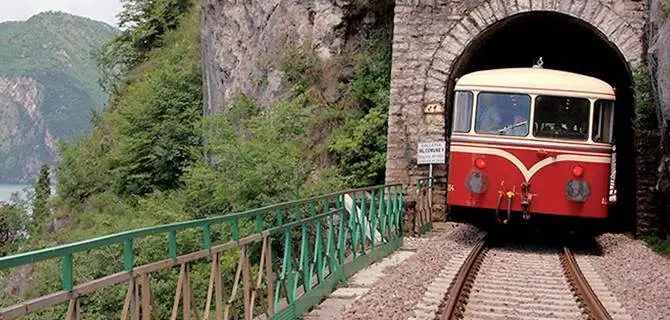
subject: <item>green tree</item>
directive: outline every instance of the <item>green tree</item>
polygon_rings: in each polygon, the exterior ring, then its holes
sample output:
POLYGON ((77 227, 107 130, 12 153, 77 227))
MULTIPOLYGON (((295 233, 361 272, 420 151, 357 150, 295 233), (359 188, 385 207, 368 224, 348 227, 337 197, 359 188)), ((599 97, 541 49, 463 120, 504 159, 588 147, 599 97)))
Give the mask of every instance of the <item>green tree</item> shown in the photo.
POLYGON ((12 204, 0 201, 0 257, 15 253, 24 239, 24 235, 28 225, 28 216, 24 207, 17 194, 12 195, 12 204))
POLYGON ((123 8, 119 16, 119 26, 123 31, 113 40, 105 44, 95 55, 103 75, 99 81, 104 90, 111 94, 116 94, 124 76, 149 57, 152 50, 163 46, 166 32, 177 28, 182 17, 191 6, 191 0, 122 0, 123 8))
POLYGON ((336 158, 340 174, 345 177, 349 187, 360 187, 384 183, 386 159, 388 111, 390 80, 391 52, 391 34, 381 34, 372 42, 354 55, 354 73, 353 78, 349 84, 348 93, 358 107, 355 111, 351 111, 342 127, 331 136, 330 150, 336 158))
POLYGON ((194 9, 191 14, 184 16, 181 28, 169 31, 161 36, 161 45, 148 53, 147 60, 127 74, 128 80, 111 99, 109 106, 102 116, 96 118, 96 125, 89 137, 61 144, 60 153, 62 160, 58 168, 58 193, 63 203, 69 205, 63 211, 76 210, 92 196, 110 191, 124 198, 147 195, 155 191, 167 191, 181 186, 180 176, 191 161, 193 153, 201 143, 199 129, 202 110, 202 88, 198 21, 200 12, 194 9))
MULTIPOLYGON (((117 144, 110 155, 115 189, 118 194, 123 196, 144 195, 157 190, 164 191, 180 187, 180 177, 185 167, 191 162, 193 149, 200 145, 200 135, 199 128, 202 111, 202 86, 200 56, 197 50, 199 44, 196 26, 168 36, 172 44, 156 50, 151 62, 145 64, 146 70, 142 75, 142 79, 128 86, 123 93, 123 99, 117 104, 119 120, 112 129, 117 139, 117 144)), ((189 20, 195 20, 196 15, 189 20)))
POLYGON ((40 168, 40 170, 37 182, 35 186, 35 196, 33 208, 33 217, 37 223, 41 223, 45 218, 49 216, 50 209, 49 204, 49 199, 51 195, 49 171, 48 165, 44 164, 40 168))

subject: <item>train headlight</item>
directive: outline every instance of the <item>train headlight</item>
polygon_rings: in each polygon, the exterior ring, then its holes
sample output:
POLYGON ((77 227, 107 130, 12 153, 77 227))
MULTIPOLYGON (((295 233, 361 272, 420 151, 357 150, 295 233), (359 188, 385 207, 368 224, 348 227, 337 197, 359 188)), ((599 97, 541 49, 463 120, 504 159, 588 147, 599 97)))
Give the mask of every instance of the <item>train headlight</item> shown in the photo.
POLYGON ((584 180, 573 179, 569 181, 565 186, 564 191, 565 197, 570 200, 576 202, 585 202, 588 198, 590 194, 590 189, 588 183, 584 180))
POLYGON ((481 194, 486 192, 488 185, 488 179, 485 174, 478 170, 474 170, 467 176, 465 184, 467 189, 470 193, 481 194))
POLYGON ((486 164, 485 160, 481 158, 477 158, 475 161, 475 166, 479 169, 483 169, 486 165, 486 164))

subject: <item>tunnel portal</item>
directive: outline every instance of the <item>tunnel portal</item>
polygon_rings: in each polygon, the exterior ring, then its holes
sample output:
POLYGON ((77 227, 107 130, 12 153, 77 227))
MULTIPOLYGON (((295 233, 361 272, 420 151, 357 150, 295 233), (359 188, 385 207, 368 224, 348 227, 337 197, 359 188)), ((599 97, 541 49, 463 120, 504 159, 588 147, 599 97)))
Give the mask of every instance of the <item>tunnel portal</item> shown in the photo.
MULTIPOLYGON (((618 225, 635 228, 635 156, 633 120, 634 115, 631 71, 642 63, 645 51, 645 23, 648 10, 645 2, 629 0, 593 0, 573 1, 551 0, 489 0, 468 1, 444 0, 434 1, 396 0, 390 102, 389 108, 386 177, 387 183, 404 183, 409 186, 428 175, 428 166, 416 164, 416 152, 418 141, 446 140, 450 133, 451 103, 454 84, 457 78, 467 73, 479 70, 510 67, 530 67, 542 56, 545 68, 562 70, 593 76, 609 83, 616 88, 617 98, 615 125, 617 204, 612 215, 617 218, 618 225)), ((447 158, 444 164, 435 166, 436 189, 434 193, 434 218, 443 220, 446 210, 447 158)), ((415 193, 408 189, 408 197, 415 193)))
MULTIPOLYGON (((610 215, 617 228, 621 230, 634 226, 635 216, 631 214, 635 212, 635 161, 634 134, 632 125, 634 115, 631 73, 625 59, 616 46, 596 29, 580 20, 562 13, 540 11, 536 12, 521 13, 498 22, 486 29, 469 44, 453 66, 449 81, 450 85, 445 103, 448 107, 445 115, 448 119, 451 114, 451 96, 456 79, 465 74, 476 71, 499 68, 530 67, 542 56, 544 68, 562 70, 587 75, 603 80, 616 88, 617 99, 615 115, 616 176, 615 181, 617 200, 610 215)), ((448 128, 451 120, 447 119, 445 123, 448 128)))

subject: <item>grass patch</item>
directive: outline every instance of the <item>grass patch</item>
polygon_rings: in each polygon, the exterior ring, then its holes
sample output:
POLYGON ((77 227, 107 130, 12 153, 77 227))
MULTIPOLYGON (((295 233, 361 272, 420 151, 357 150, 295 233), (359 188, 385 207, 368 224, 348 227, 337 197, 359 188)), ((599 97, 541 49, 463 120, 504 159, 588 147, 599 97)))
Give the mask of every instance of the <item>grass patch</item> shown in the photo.
POLYGON ((665 240, 657 237, 651 236, 653 237, 646 237, 645 241, 654 251, 664 256, 669 257, 670 257, 670 240, 665 240))

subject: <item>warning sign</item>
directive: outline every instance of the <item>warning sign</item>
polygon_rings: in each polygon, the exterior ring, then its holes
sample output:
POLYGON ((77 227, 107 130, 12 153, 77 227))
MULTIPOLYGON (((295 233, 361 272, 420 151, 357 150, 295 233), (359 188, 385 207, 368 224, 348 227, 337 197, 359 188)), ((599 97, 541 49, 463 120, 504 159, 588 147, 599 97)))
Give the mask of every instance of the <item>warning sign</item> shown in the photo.
POLYGON ((417 152, 417 164, 444 164, 446 157, 446 141, 433 141, 429 142, 419 142, 417 152))

